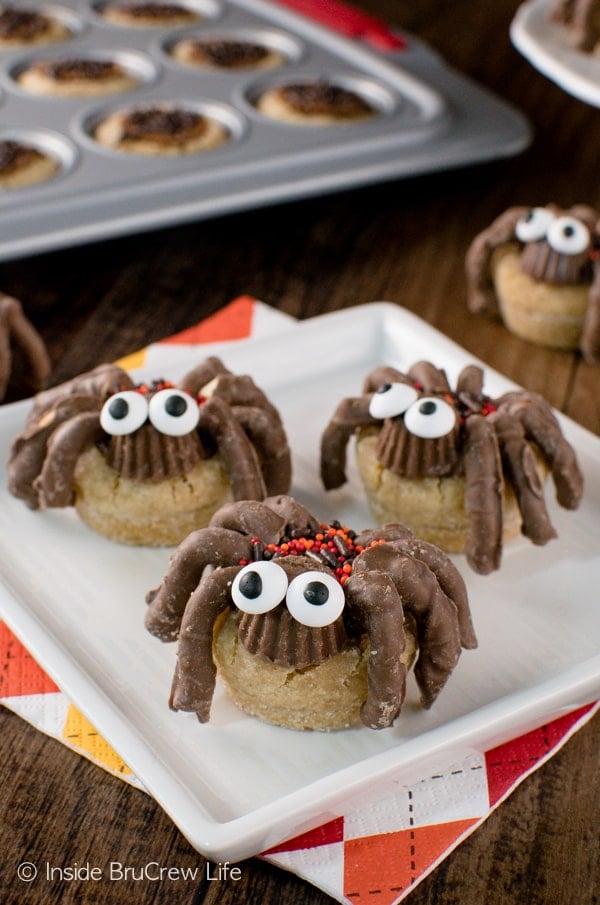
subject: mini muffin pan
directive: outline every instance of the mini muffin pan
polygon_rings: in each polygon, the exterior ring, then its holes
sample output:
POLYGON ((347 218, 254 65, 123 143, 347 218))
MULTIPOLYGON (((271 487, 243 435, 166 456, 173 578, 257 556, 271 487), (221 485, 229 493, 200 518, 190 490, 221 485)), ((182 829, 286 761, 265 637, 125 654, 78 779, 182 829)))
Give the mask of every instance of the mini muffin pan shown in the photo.
POLYGON ((24 188, 0 190, 0 260, 276 202, 513 154, 522 149, 530 139, 528 125, 519 113, 450 70, 435 54, 411 38, 403 50, 386 54, 339 35, 279 5, 260 0, 178 0, 199 14, 199 19, 187 27, 125 26, 107 21, 102 14, 103 2, 64 0, 60 5, 28 4, 60 19, 69 29, 71 38, 60 43, 0 50, 0 139, 16 139, 30 144, 57 159, 60 167, 56 178, 24 188), (163 104, 197 110, 220 121, 230 140, 210 151, 174 157, 144 156, 105 148, 93 136, 100 121, 113 112, 163 104), (361 122, 322 127, 284 123, 262 116, 255 104, 262 93, 275 85, 325 79, 363 95, 376 114, 361 122), (125 93, 81 98, 33 95, 18 84, 18 75, 36 59, 55 60, 74 58, 116 60, 135 78, 135 86, 125 93), (198 37, 241 40, 262 44, 281 53, 285 64, 273 69, 238 68, 229 70, 183 64, 170 54, 177 40, 198 37))

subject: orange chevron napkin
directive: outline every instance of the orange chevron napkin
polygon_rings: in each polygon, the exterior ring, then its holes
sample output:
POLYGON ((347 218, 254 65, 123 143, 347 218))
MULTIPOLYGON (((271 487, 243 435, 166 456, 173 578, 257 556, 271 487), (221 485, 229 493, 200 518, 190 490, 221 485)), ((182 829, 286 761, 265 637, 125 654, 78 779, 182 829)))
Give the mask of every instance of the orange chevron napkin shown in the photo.
MULTIPOLYGON (((351 905, 396 905, 499 805, 519 783, 551 757, 600 707, 599 702, 578 709, 544 726, 491 750, 465 750, 463 758, 454 756, 445 769, 409 785, 399 784, 395 792, 373 789, 371 801, 358 807, 346 806, 339 816, 310 832, 283 842, 260 854, 266 860, 296 874, 324 891, 337 901, 351 905)), ((143 785, 125 763, 49 677, 10 630, 0 620, 0 702, 41 731, 53 737, 119 778, 143 790, 143 785)), ((127 368, 172 362, 174 344, 187 352, 192 347, 213 343, 262 336, 293 327, 293 320, 248 296, 242 296, 197 325, 120 361, 127 368)))

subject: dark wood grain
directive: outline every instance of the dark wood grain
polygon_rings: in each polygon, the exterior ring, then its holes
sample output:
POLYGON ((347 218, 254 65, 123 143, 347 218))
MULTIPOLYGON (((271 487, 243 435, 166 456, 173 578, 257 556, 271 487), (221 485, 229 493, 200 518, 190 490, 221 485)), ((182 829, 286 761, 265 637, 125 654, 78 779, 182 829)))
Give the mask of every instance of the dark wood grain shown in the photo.
MULTIPOLYGON (((456 67, 520 107, 535 126, 532 148, 515 159, 359 190, 21 260, 0 264, 0 287, 21 298, 49 344, 56 382, 197 322, 243 291, 301 319, 376 299, 388 299, 414 311, 494 367, 537 392, 590 430, 600 433, 599 369, 584 364, 579 356, 541 349, 514 338, 494 319, 470 315, 465 309, 464 254, 474 234, 508 205, 586 202, 600 209, 600 114, 545 80, 511 46, 507 31, 518 0, 477 3, 466 0, 360 0, 358 4, 427 40, 456 67)), ((205 865, 152 800, 40 734, 7 711, 0 711, 0 901, 7 903, 110 905, 276 903, 323 905, 331 899, 308 884, 255 859, 241 864, 241 881, 209 880, 205 865), (15 866, 25 859, 37 863, 106 865, 112 860, 138 867, 150 862, 200 870, 194 882, 18 883, 15 866)), ((596 905, 600 886, 598 848, 600 720, 595 719, 526 782, 409 897, 413 905, 596 905)))

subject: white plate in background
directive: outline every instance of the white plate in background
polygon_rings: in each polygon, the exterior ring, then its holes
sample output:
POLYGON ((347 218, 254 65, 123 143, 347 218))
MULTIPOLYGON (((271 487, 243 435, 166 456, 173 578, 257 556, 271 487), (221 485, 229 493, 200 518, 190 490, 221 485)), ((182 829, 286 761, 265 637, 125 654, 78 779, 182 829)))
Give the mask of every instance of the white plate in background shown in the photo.
MULTIPOLYGON (((587 482, 584 503, 576 514, 556 507, 550 486, 546 492, 559 539, 540 549, 521 538, 505 549, 503 570, 485 578, 469 571, 462 557, 454 558, 467 582, 480 649, 466 652, 433 709, 421 711, 412 677, 401 717, 393 728, 377 732, 362 727, 329 734, 301 733, 269 726, 238 711, 220 689, 214 698, 211 723, 201 726, 193 714, 171 713, 167 705, 176 647, 162 644, 143 630, 144 594, 161 580, 170 552, 117 545, 91 532, 70 509, 35 513, 0 487, 0 614, 59 685, 119 753, 196 848, 215 860, 238 860, 331 819, 351 796, 355 803, 377 783, 408 781, 470 746, 490 747, 600 695, 600 559, 596 542, 600 511, 600 440, 563 417, 564 430, 577 449, 587 482)), ((319 435, 341 397, 359 394, 363 376, 382 361, 405 369, 418 358, 430 358, 454 379, 462 366, 476 359, 416 317, 394 305, 379 302, 307 321, 280 335, 210 348, 234 371, 251 373, 281 410, 294 452, 294 494, 322 520, 337 518, 358 529, 372 524, 352 460, 348 485, 327 495, 321 488, 318 476, 319 435)), ((11 440, 21 428, 29 402, 0 409, 0 458, 4 466, 11 440)), ((160 375, 175 380, 205 354, 200 350, 182 362, 173 346, 173 372, 160 375)), ((486 390, 495 396, 513 385, 498 374, 487 369, 486 390)), ((157 377, 141 368, 142 378, 157 377)))
POLYGON ((519 8, 511 25, 511 39, 516 48, 528 59, 531 64, 543 74, 573 96, 594 106, 600 107, 600 55, 580 52, 569 44, 569 27, 550 21, 550 12, 556 0, 529 0, 519 8))

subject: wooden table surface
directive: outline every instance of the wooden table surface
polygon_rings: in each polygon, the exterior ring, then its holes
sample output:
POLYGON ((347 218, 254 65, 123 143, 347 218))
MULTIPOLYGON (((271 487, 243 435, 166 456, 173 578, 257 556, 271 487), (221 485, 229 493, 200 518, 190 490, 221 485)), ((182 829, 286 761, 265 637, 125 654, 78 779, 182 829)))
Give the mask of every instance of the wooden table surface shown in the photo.
MULTIPOLYGON (((301 319, 381 298, 406 306, 509 377, 538 392, 590 430, 600 433, 599 369, 584 364, 578 355, 545 350, 514 338, 495 320, 466 313, 463 258, 472 236, 509 205, 586 202, 600 209, 600 112, 564 94, 523 60, 509 43, 508 28, 518 0, 475 3, 470 0, 361 0, 360 5, 428 41, 453 65, 520 107, 532 121, 536 138, 528 151, 515 159, 355 191, 1 264, 0 288, 21 298, 49 344, 56 382, 197 322, 241 292, 248 292, 301 319)), ((241 880, 208 880, 203 866, 202 882, 18 883, 15 869, 22 860, 63 865, 116 861, 139 866, 152 861, 184 868, 204 863, 154 802, 1 709, 0 714, 0 901, 8 903, 214 903, 281 903, 323 905, 331 899, 307 883, 254 859, 241 864, 241 880)), ((488 820, 409 896, 410 905, 564 905, 598 903, 599 719, 595 719, 514 793, 488 820)))

